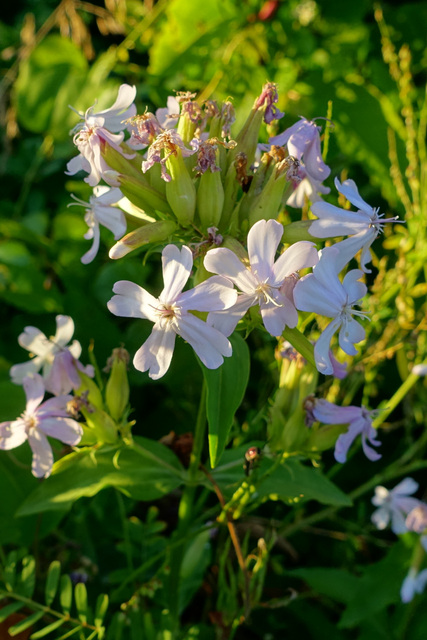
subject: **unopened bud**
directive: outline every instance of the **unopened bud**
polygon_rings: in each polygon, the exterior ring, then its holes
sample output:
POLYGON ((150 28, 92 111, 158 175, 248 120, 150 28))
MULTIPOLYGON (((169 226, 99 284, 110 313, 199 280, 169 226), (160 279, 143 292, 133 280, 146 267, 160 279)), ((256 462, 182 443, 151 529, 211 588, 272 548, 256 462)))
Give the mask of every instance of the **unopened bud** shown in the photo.
POLYGON ((219 224, 224 204, 224 190, 219 172, 212 172, 209 170, 202 174, 200 178, 197 194, 197 207, 199 218, 203 227, 213 227, 219 224))
POLYGON ((298 241, 304 241, 308 240, 313 241, 313 236, 309 233, 309 229, 314 220, 302 220, 300 221, 296 221, 284 226, 283 238, 283 242, 287 244, 292 244, 298 241))
POLYGON ((165 197, 149 184, 140 171, 140 174, 137 179, 126 175, 118 175, 119 186, 123 194, 136 206, 148 213, 153 213, 157 211, 164 213, 171 213, 171 209, 165 197))
POLYGON ((112 259, 118 259, 126 255, 136 249, 147 244, 164 241, 177 230, 177 224, 172 221, 159 221, 147 224, 136 229, 127 234, 116 243, 109 251, 109 257, 112 259))
POLYGON ((183 159, 180 149, 176 147, 176 151, 169 156, 166 161, 166 166, 172 180, 166 184, 166 196, 169 204, 180 225, 187 227, 193 222, 196 206, 196 190, 192 180, 183 159))
POLYGON ((128 404, 129 398, 129 385, 127 373, 127 368, 129 361, 129 354, 124 348, 120 347, 113 350, 112 356, 109 358, 108 365, 110 368, 110 375, 106 387, 106 402, 111 416, 116 422, 120 422, 128 404))

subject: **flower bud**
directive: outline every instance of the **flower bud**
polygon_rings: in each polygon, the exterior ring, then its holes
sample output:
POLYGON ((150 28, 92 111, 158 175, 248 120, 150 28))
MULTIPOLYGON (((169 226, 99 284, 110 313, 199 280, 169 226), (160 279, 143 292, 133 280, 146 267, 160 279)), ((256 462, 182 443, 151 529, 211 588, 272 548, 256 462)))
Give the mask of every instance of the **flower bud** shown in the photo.
POLYGON ((173 153, 166 159, 166 166, 172 180, 166 184, 166 194, 167 200, 180 225, 186 227, 190 225, 194 218, 196 203, 196 190, 186 166, 180 149, 176 148, 175 153, 173 153))
POLYGON ((309 233, 309 229, 313 221, 314 220, 301 220, 285 225, 284 224, 283 242, 287 244, 292 244, 298 241, 304 241, 308 240, 313 241, 313 236, 309 233))
POLYGON ((140 174, 137 179, 126 175, 119 175, 117 179, 122 193, 135 205, 147 213, 153 213, 157 211, 164 213, 171 213, 171 209, 165 197, 150 185, 140 172, 140 174))
POLYGON ((107 365, 110 369, 110 375, 106 387, 106 403, 111 416, 116 422, 120 422, 127 407, 129 399, 129 385, 127 373, 127 368, 129 361, 129 354, 124 348, 120 347, 113 350, 112 356, 108 360, 107 365))
POLYGON ((82 407, 81 411, 86 421, 87 427, 92 430, 99 444, 107 443, 111 444, 117 442, 117 427, 111 416, 104 411, 95 407, 92 411, 82 407))
POLYGON ((119 240, 109 251, 109 257, 112 259, 118 259, 126 255, 132 251, 145 245, 151 243, 160 242, 166 240, 177 228, 177 224, 172 221, 168 221, 164 220, 146 224, 132 231, 119 240))
POLYGON ((95 381, 84 373, 79 370, 78 373, 81 380, 81 386, 75 390, 75 396, 84 396, 91 407, 92 406, 103 410, 103 400, 101 392, 95 381))
POLYGON ((202 174, 200 178, 197 194, 197 208, 200 221, 203 228, 214 226, 218 226, 220 221, 224 203, 224 190, 219 172, 212 172, 209 170, 202 174))

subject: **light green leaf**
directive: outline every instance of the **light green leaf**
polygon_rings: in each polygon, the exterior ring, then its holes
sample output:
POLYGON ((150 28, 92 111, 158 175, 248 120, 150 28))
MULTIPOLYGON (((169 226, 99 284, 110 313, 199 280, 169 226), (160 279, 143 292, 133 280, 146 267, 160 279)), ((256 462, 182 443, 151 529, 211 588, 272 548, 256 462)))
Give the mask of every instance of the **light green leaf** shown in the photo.
POLYGON ((48 571, 45 588, 45 601, 48 606, 50 606, 54 599, 56 594, 59 582, 61 570, 61 565, 59 561, 53 561, 50 565, 48 571))
POLYGON ((236 334, 230 338, 234 352, 230 358, 225 358, 222 366, 217 369, 213 370, 202 367, 203 373, 207 387, 207 417, 209 429, 209 450, 211 467, 215 468, 226 446, 229 432, 233 422, 235 414, 243 399, 246 389, 249 377, 250 360, 248 347, 240 335, 236 334))
POLYGON ((30 640, 37 640, 44 637, 61 626, 66 622, 66 619, 58 619, 42 629, 34 633, 30 636, 30 640))
POLYGON ((33 556, 25 556, 22 561, 21 584, 19 591, 23 595, 28 598, 31 598, 34 592, 36 575, 35 573, 36 567, 35 560, 33 556))
POLYGON ((306 360, 316 368, 314 356, 314 348, 310 341, 296 328, 285 327, 285 329, 282 335, 284 339, 288 341, 306 360))
POLYGON ((87 623, 88 607, 87 596, 87 592, 85 584, 80 582, 75 585, 74 596, 75 594, 75 602, 78 614, 79 619, 83 624, 87 623))
POLYGON ((98 597, 95 610, 94 621, 95 626, 100 627, 102 624, 108 607, 109 601, 108 595, 104 594, 100 594, 98 597))
POLYGON ((44 611, 38 611, 23 620, 12 626, 8 630, 8 634, 13 637, 24 631, 35 624, 39 620, 44 616, 44 611))
POLYGON ((0 609, 0 623, 4 622, 9 616, 18 611, 22 608, 24 607, 24 603, 20 602, 13 602, 0 609))
POLYGON ((65 614, 69 615, 71 609, 73 593, 72 588, 72 583, 70 577, 67 575, 62 575, 60 583, 60 602, 62 609, 65 614))

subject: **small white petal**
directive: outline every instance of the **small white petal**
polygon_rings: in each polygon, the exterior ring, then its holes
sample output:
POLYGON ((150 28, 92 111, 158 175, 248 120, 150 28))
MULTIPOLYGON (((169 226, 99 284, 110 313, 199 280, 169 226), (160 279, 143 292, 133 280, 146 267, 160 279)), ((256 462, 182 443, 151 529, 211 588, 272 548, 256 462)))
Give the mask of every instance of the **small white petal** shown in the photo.
POLYGON ((204 261, 204 265, 207 271, 228 277, 241 291, 247 294, 253 294, 259 284, 252 273, 232 251, 226 248, 216 248, 207 252, 204 261))
POLYGON ((26 426, 24 421, 19 418, 17 420, 0 423, 0 450, 10 450, 19 446, 27 440, 26 426))
POLYGON ((36 428, 35 429, 31 429, 28 435, 28 441, 33 452, 32 467, 32 472, 34 476, 40 478, 49 476, 51 472, 53 463, 53 454, 49 443, 45 435, 36 428))
POLYGON ((63 315, 57 315, 56 318, 56 322, 57 328, 55 336, 54 341, 57 346, 63 346, 67 345, 72 338, 74 333, 74 323, 71 317, 63 315))
POLYGON ((231 281, 221 276, 214 276, 185 292, 181 293, 177 299, 177 303, 183 311, 195 310, 203 312, 210 311, 219 311, 229 308, 235 304, 237 300, 237 291, 234 289, 231 281))
POLYGON ((351 318, 350 320, 343 322, 339 334, 339 344, 342 350, 349 355, 356 355, 359 351, 353 346, 365 338, 365 330, 358 322, 351 318))
POLYGON ((174 349, 176 334, 172 328, 164 329, 160 327, 160 324, 156 324, 153 328, 152 332, 149 337, 136 353, 133 360, 133 364, 137 370, 149 372, 149 377, 155 380, 159 379, 166 373, 169 368, 174 349))
POLYGON ((74 420, 70 418, 58 417, 51 417, 40 421, 38 428, 44 432, 48 436, 53 437, 62 442, 71 446, 77 445, 80 441, 83 434, 82 427, 74 420))
POLYGON ((159 297, 160 300, 166 303, 173 303, 181 292, 187 282, 190 275, 193 264, 193 257, 190 247, 183 246, 181 250, 175 245, 169 244, 162 250, 162 261, 164 288, 159 297))
POLYGON ((342 183, 335 177, 335 186, 338 191, 344 195, 349 202, 362 211, 370 214, 373 212, 373 208, 364 201, 359 194, 358 189, 355 183, 352 179, 347 179, 342 183))
POLYGON ((231 356, 232 352, 232 348, 230 343, 224 335, 198 318, 189 314, 181 319, 179 326, 177 330, 180 336, 190 344, 204 365, 210 369, 217 369, 223 362, 223 356, 231 356))
POLYGON ((334 298, 329 289, 325 287, 315 278, 314 274, 309 274, 297 282, 293 291, 293 296, 296 308, 302 311, 310 311, 328 317, 335 317, 340 313, 342 308, 338 301, 334 298))
POLYGON ((27 400, 26 411, 33 414, 42 401, 45 393, 45 386, 42 377, 37 373, 30 376, 25 377, 23 381, 23 385, 26 395, 27 400))
POLYGON ((44 357, 47 353, 51 351, 53 346, 46 336, 38 329, 35 327, 29 326, 24 328, 24 332, 19 335, 18 340, 19 345, 29 351, 30 351, 38 356, 44 357))
POLYGON ((248 234, 247 240, 248 246, 248 253, 252 272, 257 276, 260 281, 264 281, 270 278, 276 252, 283 234, 283 226, 275 220, 260 220, 253 225, 248 234))
POLYGON ((116 316, 150 319, 153 323, 157 321, 158 317, 155 311, 159 305, 159 301, 144 289, 135 283, 128 281, 117 281, 113 288, 113 292, 117 294, 110 299, 107 304, 108 309, 116 316))
POLYGON ((330 344, 333 334, 337 331, 341 324, 341 319, 333 319, 319 337, 314 347, 314 354, 317 370, 326 375, 330 375, 333 373, 333 369, 330 357, 330 344))
POLYGON ((319 261, 317 249, 313 243, 306 241, 300 241, 295 243, 285 250, 274 264, 272 270, 276 282, 281 283, 285 278, 301 269, 314 266, 319 261))
POLYGON ((231 336, 239 321, 243 317, 250 307, 255 305, 257 302, 256 297, 243 294, 238 296, 237 301, 231 308, 221 312, 210 312, 207 319, 207 323, 219 331, 226 337, 231 336))

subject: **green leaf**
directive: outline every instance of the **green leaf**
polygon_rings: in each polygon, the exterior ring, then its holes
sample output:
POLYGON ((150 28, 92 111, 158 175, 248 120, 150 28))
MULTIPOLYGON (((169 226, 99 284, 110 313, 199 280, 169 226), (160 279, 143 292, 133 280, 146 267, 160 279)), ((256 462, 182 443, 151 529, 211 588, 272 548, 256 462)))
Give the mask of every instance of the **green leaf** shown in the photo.
MULTIPOLYGON (((37 133, 42 133, 48 130, 51 119, 56 107, 57 96, 61 87, 77 81, 82 84, 87 68, 87 62, 82 52, 70 39, 61 37, 55 34, 46 36, 42 41, 32 52, 29 57, 20 64, 18 77, 15 84, 15 100, 19 122, 30 131, 37 133)), ((63 121, 69 118, 70 111, 67 105, 62 105, 61 112, 63 121)), ((59 118, 60 114, 56 112, 54 117, 59 118)), ((68 130, 69 126, 64 123, 64 128, 68 130)), ((74 90, 78 95, 78 85, 74 90)))
POLYGON ((70 613, 72 602, 73 593, 72 588, 72 583, 70 577, 67 575, 62 575, 60 583, 60 602, 63 612, 67 615, 71 614, 70 613))
POLYGON ((85 584, 80 582, 75 585, 75 592, 74 590, 76 609, 77 607, 78 616, 80 620, 83 624, 87 623, 88 607, 87 596, 87 592, 85 584))
POLYGON ((109 599, 107 594, 100 594, 98 597, 95 610, 94 621, 95 626, 99 627, 102 625, 109 603, 109 599))
POLYGON ((224 363, 218 369, 212 370, 202 366, 203 373, 207 387, 207 417, 209 429, 209 450, 211 467, 215 468, 224 451, 235 414, 243 399, 246 389, 249 377, 250 360, 248 346, 238 333, 229 338, 233 348, 232 356, 224 359, 224 363))
POLYGON ((19 591, 23 595, 28 598, 31 598, 34 592, 36 575, 35 573, 36 567, 35 560, 33 556, 27 556, 23 558, 22 562, 21 585, 19 591))
POLYGON ((345 570, 335 568, 319 567, 303 568, 285 572, 287 575, 300 578, 309 584, 314 590, 331 598, 341 603, 349 603, 353 598, 360 579, 345 570))
POLYGON ((44 637, 61 626, 66 622, 66 619, 58 619, 42 629, 34 633, 30 636, 30 640, 37 640, 44 637))
POLYGON ((30 495, 18 511, 19 515, 27 515, 49 510, 64 509, 80 498, 93 496, 106 487, 115 487, 133 499, 147 501, 154 500, 172 491, 183 482, 184 470, 175 454, 162 444, 145 438, 136 438, 132 445, 117 447, 109 446, 94 450, 87 448, 64 457, 54 465, 52 474, 48 481, 39 485, 30 495))
POLYGON ((24 631, 33 625, 44 616, 44 611, 38 611, 16 624, 10 627, 8 630, 9 635, 13 637, 24 631))
MULTIPOLYGON (((257 497, 265 497, 295 502, 313 499, 323 504, 337 506, 351 506, 352 500, 335 485, 318 469, 304 465, 297 460, 289 458, 256 486, 257 497)), ((273 461, 265 459, 261 463, 260 473, 272 466, 273 461)))
POLYGON ((53 561, 50 565, 48 571, 45 588, 45 601, 48 607, 50 606, 54 599, 56 594, 59 582, 61 570, 61 565, 59 561, 53 561))
POLYGON ((202 532, 193 539, 186 547, 180 571, 180 591, 179 595, 180 611, 182 612, 190 602, 193 596, 202 584, 205 573, 211 561, 211 532, 208 530, 202 532))
POLYGON ((22 608, 24 607, 24 603, 20 602, 13 602, 0 609, 0 623, 4 622, 9 616, 18 611, 22 608))

